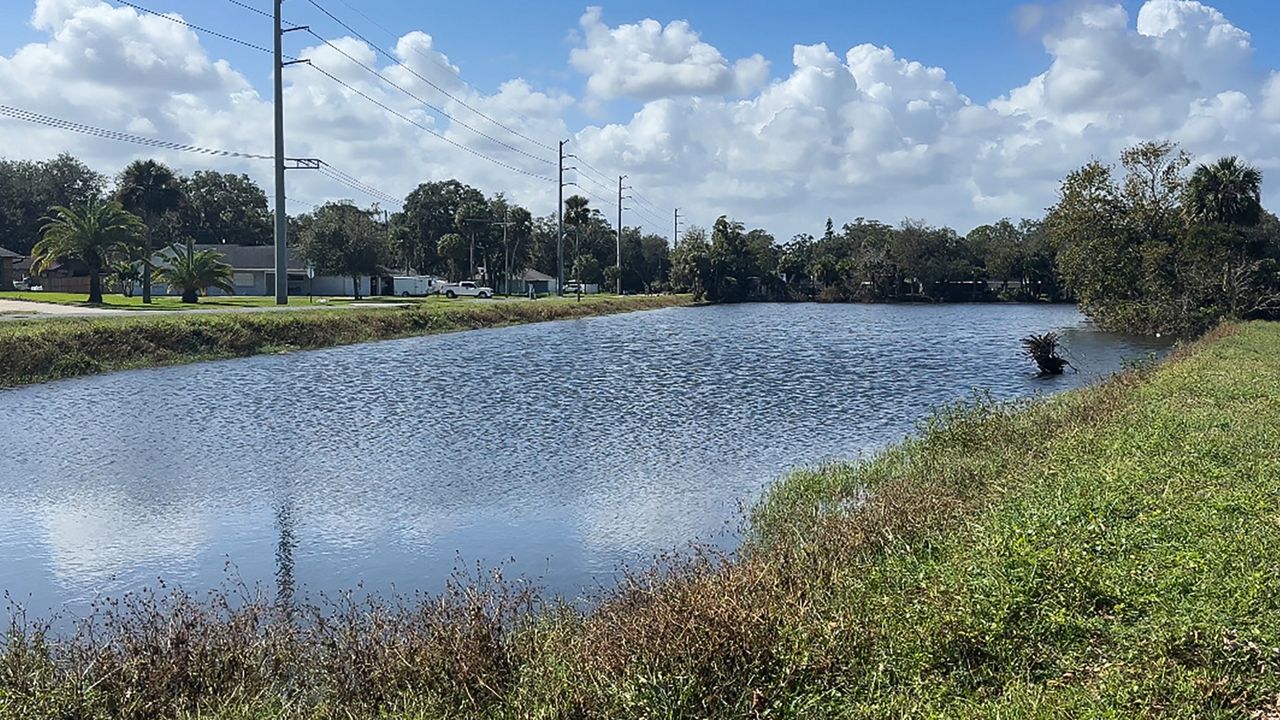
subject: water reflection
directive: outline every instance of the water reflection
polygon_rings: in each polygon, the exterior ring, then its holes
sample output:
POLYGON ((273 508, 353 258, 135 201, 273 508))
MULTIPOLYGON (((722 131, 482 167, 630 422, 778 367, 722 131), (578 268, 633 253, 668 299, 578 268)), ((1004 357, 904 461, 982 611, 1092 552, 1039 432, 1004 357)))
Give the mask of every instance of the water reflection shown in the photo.
POLYGON ((1093 331, 1068 307, 759 305, 673 310, 399 341, 80 379, 0 393, 5 455, 0 464, 0 548, 0 584, 40 609, 137 588, 162 577, 196 592, 219 583, 229 560, 246 582, 276 583, 280 598, 353 587, 436 590, 457 562, 495 564, 514 558, 513 571, 541 577, 553 589, 573 596, 619 566, 694 538, 716 537, 738 507, 786 469, 827 459, 856 457, 903 435, 929 408, 984 388, 999 398, 1063 389, 1119 368, 1122 357, 1142 356, 1155 346, 1093 331), (1037 381, 1032 365, 1019 355, 1019 336, 1057 328, 1081 374, 1037 381))

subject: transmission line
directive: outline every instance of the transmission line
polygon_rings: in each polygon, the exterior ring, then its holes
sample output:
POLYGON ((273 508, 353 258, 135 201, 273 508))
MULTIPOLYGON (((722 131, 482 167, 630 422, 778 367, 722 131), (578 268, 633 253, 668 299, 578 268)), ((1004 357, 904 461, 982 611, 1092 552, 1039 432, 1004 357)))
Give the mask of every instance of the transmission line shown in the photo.
MULTIPOLYGON (((313 6, 332 20, 379 53, 440 93, 498 127, 524 140, 547 150, 554 151, 556 148, 510 127, 464 101, 429 79, 423 76, 405 64, 392 54, 367 38, 314 0, 306 0, 313 6)), ((366 15, 357 10, 362 17, 374 24, 379 25, 366 15)), ((447 68, 451 74, 458 77, 451 68, 447 68)), ((383 27, 382 29, 390 34, 395 35, 383 27)), ((343 4, 351 7, 344 0, 343 4)))
POLYGON ((517 173, 545 181, 550 182, 550 178, 526 170, 489 156, 475 149, 456 141, 400 112, 340 79, 318 66, 310 64, 313 69, 367 101, 381 108, 385 111, 462 150, 496 165, 517 173))
POLYGON ((273 54, 272 50, 256 44, 188 22, 178 17, 152 10, 125 0, 114 0, 121 4, 141 12, 149 14, 206 34, 268 54, 273 54))
MULTIPOLYGON (((0 104, 0 116, 53 128, 85 135, 159 149, 229 158, 255 160, 272 160, 273 156, 269 155, 211 148, 147 137, 93 126, 0 104)), ((401 203, 395 197, 370 185, 349 174, 339 170, 328 163, 321 161, 319 170, 322 174, 339 183, 382 201, 397 204, 401 203)))
POLYGON ((482 137, 503 147, 532 159, 553 166, 554 161, 530 153, 483 132, 451 115, 441 108, 428 102, 384 75, 377 70, 365 64, 328 40, 308 28, 306 32, 353 63, 397 90, 458 125, 482 137))
POLYGON ((271 160, 274 156, 209 148, 145 137, 83 124, 4 105, 0 105, 0 115, 23 121, 92 136, 163 149, 224 157, 260 160, 271 160))

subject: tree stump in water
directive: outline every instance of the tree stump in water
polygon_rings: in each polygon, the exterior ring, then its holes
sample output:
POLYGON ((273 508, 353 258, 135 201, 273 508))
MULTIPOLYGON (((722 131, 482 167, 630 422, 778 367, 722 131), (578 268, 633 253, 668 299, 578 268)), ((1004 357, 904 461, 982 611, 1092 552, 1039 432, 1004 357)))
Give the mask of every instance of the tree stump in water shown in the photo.
POLYGON ((1057 354, 1057 350, 1059 339, 1058 333, 1050 332, 1040 335, 1032 335, 1021 340, 1025 355, 1035 361, 1042 375, 1053 375, 1062 374, 1069 362, 1057 354))

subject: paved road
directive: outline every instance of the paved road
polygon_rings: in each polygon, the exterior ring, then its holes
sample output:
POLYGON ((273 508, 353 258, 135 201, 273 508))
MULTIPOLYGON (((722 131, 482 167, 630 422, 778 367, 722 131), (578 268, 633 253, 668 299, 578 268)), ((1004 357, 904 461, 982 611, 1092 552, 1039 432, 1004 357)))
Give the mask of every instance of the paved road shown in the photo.
POLYGON ((0 299, 0 321, 8 320, 37 319, 61 317, 110 316, 152 317, 157 316, 203 314, 304 311, 323 309, 350 308, 374 308, 401 307, 403 303, 390 302, 382 303, 340 304, 335 305, 298 303, 282 306, 234 307, 213 307, 185 310, 134 310, 115 308, 98 308, 62 305, 21 300, 0 299))

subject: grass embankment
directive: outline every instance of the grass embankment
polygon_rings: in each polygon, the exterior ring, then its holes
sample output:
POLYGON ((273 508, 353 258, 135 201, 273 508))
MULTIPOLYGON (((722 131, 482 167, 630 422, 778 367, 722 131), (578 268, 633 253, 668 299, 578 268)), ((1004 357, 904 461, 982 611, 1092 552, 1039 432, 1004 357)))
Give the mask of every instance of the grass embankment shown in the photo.
POLYGON ((863 464, 835 465, 785 478, 753 513, 746 550, 732 560, 701 553, 630 579, 587 614, 538 600, 518 586, 457 587, 439 598, 297 609, 289 621, 267 601, 229 608, 216 601, 147 600, 101 613, 95 630, 58 643, 33 630, 15 631, 0 661, 0 714, 10 717, 813 718, 1275 718, 1280 676, 1280 325, 1231 327, 1161 367, 1046 400, 1005 407, 984 403, 942 411, 914 438, 863 464))
POLYGON ((572 298, 489 300, 424 301, 397 308, 357 308, 137 317, 100 316, 0 322, 0 387, 24 384, 109 371, 322 347, 377 340, 560 319, 566 319, 691 304, 688 296, 587 296, 580 303, 572 298))

